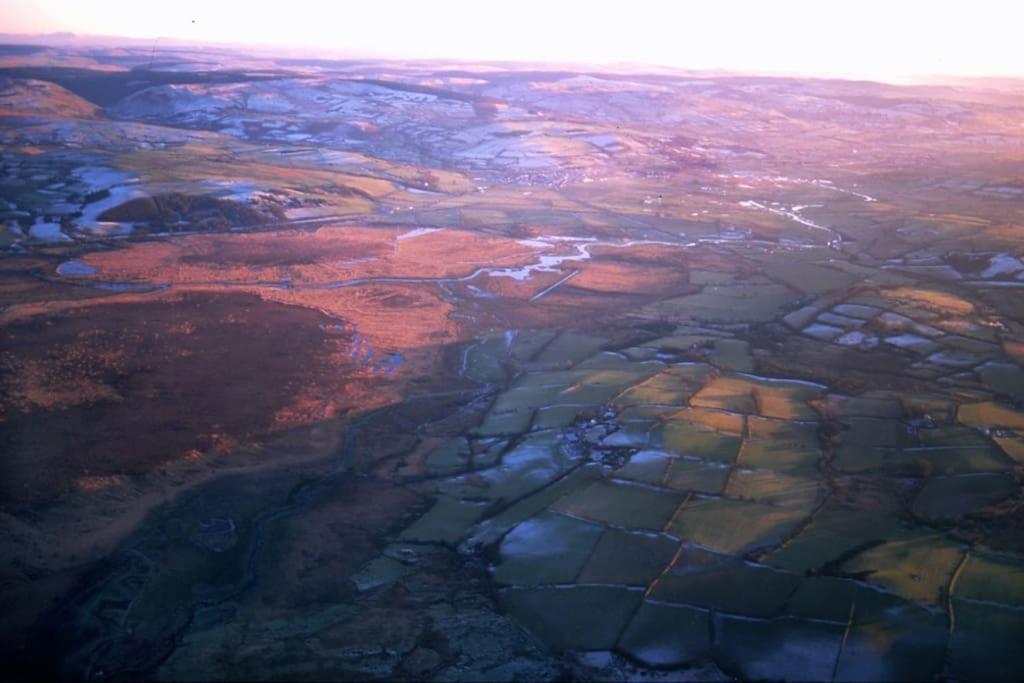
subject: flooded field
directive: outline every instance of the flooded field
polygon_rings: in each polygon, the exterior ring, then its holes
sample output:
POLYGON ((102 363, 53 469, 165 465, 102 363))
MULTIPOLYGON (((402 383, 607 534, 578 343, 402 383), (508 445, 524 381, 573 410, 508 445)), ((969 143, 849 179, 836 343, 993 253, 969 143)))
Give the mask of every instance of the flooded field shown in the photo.
POLYGON ((0 69, 0 445, 0 636, 4 677, 76 679, 699 680, 1017 680, 1024 658, 1024 184, 1024 106, 1018 84, 898 86, 867 82, 488 66, 280 60, 225 52, 216 71, 169 47, 180 69, 153 69, 148 51, 46 49, 65 69, 7 57, 0 69))

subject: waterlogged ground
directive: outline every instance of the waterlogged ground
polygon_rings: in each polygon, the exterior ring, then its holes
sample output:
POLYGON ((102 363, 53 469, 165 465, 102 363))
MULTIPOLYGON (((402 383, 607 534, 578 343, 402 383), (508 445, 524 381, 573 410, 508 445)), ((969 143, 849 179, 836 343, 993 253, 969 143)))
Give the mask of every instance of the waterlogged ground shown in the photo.
MULTIPOLYGON (((510 389, 499 396, 479 428, 428 456, 425 489, 439 496, 434 508, 401 533, 399 540, 446 543, 488 556, 501 607, 558 650, 614 651, 652 667, 680 667, 708 661, 740 678, 839 679, 1011 678, 1020 664, 1021 573, 1019 528, 994 521, 1020 490, 1014 472, 1020 463, 971 423, 994 406, 951 391, 912 393, 879 391, 852 397, 808 381, 760 376, 741 371, 753 361, 741 341, 708 328, 686 327, 668 337, 613 352, 538 354, 510 389), (703 362, 682 358, 671 348, 682 339, 709 342, 730 355, 703 362), (499 460, 479 462, 472 453, 509 438, 499 460)), ((482 346, 471 352, 477 364, 499 350, 482 346)))
POLYGON ((152 52, 35 48, 0 54, 2 256, 0 262, 0 638, 5 676, 76 679, 725 680, 1017 680, 1024 663, 1024 299, 1024 171, 1019 84, 994 82, 920 86, 653 73, 581 73, 526 67, 281 60, 223 52, 217 65, 172 49, 155 68, 152 52))

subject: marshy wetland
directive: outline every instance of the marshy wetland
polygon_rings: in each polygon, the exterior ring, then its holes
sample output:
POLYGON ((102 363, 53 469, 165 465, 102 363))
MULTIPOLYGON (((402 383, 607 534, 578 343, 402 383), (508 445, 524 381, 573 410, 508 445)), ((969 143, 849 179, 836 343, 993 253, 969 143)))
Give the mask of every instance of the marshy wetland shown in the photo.
POLYGON ((1016 680, 1024 664, 1024 133, 1020 83, 988 81, 953 86, 615 71, 576 73, 553 67, 303 60, 165 49, 156 68, 149 50, 45 48, 0 53, 0 545, 0 624, 5 676, 72 679, 721 680, 1016 680))

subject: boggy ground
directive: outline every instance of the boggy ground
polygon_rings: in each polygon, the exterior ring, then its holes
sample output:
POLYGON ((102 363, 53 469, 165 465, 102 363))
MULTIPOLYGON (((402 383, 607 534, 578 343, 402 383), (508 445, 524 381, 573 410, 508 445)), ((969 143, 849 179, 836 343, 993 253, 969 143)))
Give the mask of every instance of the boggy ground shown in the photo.
POLYGON ((355 378, 363 368, 347 351, 350 341, 344 333, 322 329, 333 321, 315 311, 266 302, 253 295, 203 293, 165 294, 138 296, 134 302, 104 300, 45 317, 24 317, 9 322, 4 331, 4 393, 8 397, 0 423, 5 451, 13 456, 3 462, 3 497, 9 510, 47 503, 74 490, 101 490, 131 476, 145 474, 176 460, 201 457, 205 452, 226 453, 255 442, 271 431, 287 429, 310 421, 309 411, 316 410, 315 420, 373 405, 373 377, 367 377, 362 388, 355 378))

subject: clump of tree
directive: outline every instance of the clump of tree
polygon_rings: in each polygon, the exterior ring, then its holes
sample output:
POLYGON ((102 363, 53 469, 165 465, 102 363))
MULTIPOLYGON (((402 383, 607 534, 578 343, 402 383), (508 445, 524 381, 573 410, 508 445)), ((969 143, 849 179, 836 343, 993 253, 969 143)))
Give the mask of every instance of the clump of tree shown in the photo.
POLYGON ((133 199, 105 211, 98 217, 102 221, 142 223, 154 230, 169 232, 178 231, 215 230, 263 224, 283 219, 285 214, 282 208, 273 204, 250 204, 204 195, 188 195, 177 192, 133 199))

